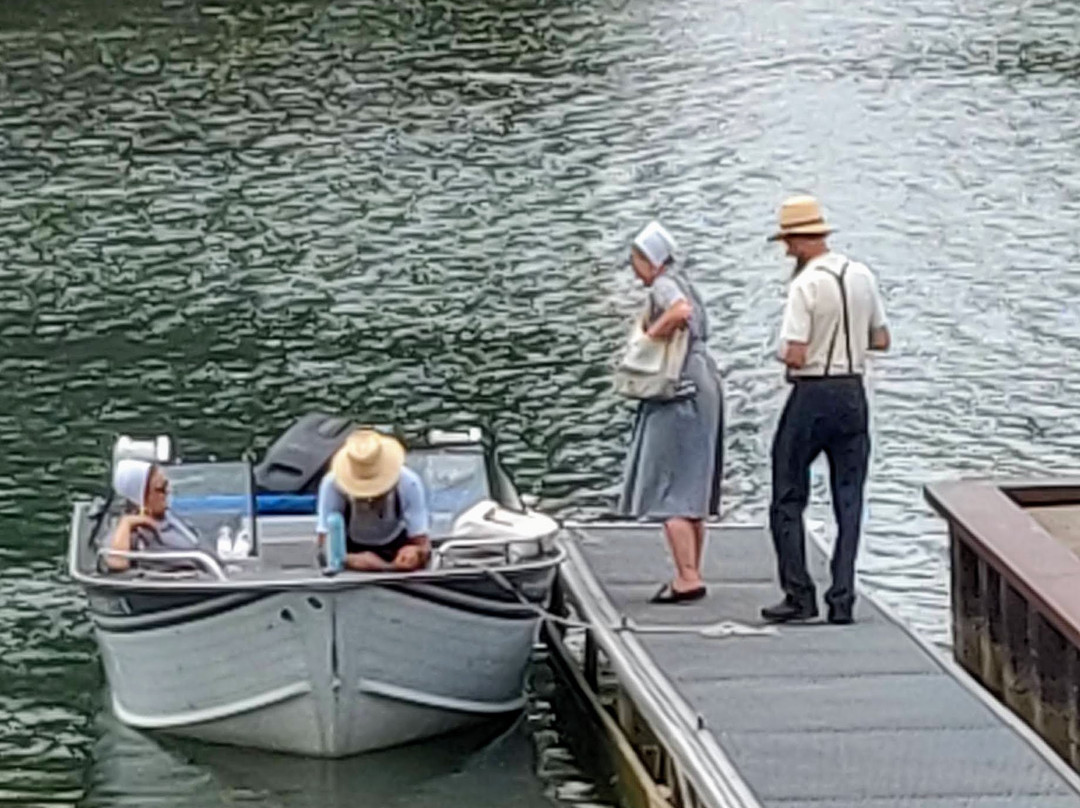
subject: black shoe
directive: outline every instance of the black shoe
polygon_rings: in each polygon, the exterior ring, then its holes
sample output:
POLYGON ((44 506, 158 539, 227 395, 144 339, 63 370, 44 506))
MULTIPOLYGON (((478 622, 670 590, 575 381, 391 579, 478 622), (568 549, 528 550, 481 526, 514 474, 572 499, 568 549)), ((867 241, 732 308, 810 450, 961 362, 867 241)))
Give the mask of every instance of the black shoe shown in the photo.
POLYGON ((851 610, 835 609, 829 609, 827 619, 830 624, 841 625, 849 625, 854 623, 854 619, 851 610))
POLYGON ((810 620, 817 617, 819 613, 816 603, 800 604, 794 602, 786 597, 782 602, 770 607, 766 607, 761 610, 761 615, 764 620, 774 623, 781 623, 810 620))
POLYGON ((653 604, 673 604, 689 602, 699 600, 705 597, 707 593, 706 587, 702 586, 692 590, 684 591, 675 590, 671 584, 663 584, 657 592, 650 598, 649 602, 653 604))

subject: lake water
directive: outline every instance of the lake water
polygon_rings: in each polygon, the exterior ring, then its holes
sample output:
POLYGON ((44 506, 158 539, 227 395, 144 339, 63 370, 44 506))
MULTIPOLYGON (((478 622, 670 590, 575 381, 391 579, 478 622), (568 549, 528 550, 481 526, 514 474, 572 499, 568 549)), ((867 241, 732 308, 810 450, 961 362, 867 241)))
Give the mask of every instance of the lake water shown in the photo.
MULTIPOLYGON (((862 569, 864 580, 932 639, 947 643, 947 558, 942 526, 922 501, 923 483, 958 475, 1036 475, 1076 469, 1080 295, 1080 11, 1074 3, 973 0, 734 2, 730 0, 507 2, 29 0, 0 6, 0 805, 333 805, 362 792, 367 804, 586 802, 602 798, 559 746, 543 696, 505 736, 399 752, 351 767, 282 763, 301 790, 275 780, 278 764, 242 754, 170 747, 120 728, 103 709, 103 684, 81 598, 61 570, 69 501, 101 487, 114 434, 172 432, 188 458, 263 448, 299 413, 315 407, 403 425, 482 423, 496 435, 520 484, 562 516, 599 516, 613 505, 632 410, 610 393, 609 365, 640 294, 626 265, 628 239, 649 217, 660 216, 679 240, 686 267, 707 298, 727 395, 725 507, 730 520, 763 521, 768 497, 768 445, 786 389, 772 354, 789 266, 767 236, 782 197, 798 190, 818 194, 837 229, 832 244, 877 270, 894 331, 894 351, 873 365, 874 451, 862 569)), ((824 474, 816 475, 816 514, 827 514, 824 474)))

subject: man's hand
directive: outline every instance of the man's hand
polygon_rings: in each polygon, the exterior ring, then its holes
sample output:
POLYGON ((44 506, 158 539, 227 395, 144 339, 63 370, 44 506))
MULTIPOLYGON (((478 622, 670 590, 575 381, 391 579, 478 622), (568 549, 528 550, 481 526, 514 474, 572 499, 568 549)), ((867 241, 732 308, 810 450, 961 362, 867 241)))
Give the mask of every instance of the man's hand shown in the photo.
POLYGON ((891 344, 891 336, 888 327, 871 329, 870 336, 870 349, 877 351, 888 351, 891 344))
POLYGON ((394 566, 382 560, 379 556, 372 552, 368 551, 357 553, 350 553, 346 555, 345 562, 345 567, 353 571, 368 572, 382 572, 394 569, 394 566))
POLYGON ((392 564, 394 569, 400 571, 410 571, 418 569, 423 566, 425 562, 424 555, 422 548, 414 544, 410 544, 403 547, 398 551, 392 564))
POLYGON ((786 366, 792 369, 799 369, 805 366, 807 360, 808 348, 808 344, 804 342, 797 342, 787 341, 781 359, 786 366))

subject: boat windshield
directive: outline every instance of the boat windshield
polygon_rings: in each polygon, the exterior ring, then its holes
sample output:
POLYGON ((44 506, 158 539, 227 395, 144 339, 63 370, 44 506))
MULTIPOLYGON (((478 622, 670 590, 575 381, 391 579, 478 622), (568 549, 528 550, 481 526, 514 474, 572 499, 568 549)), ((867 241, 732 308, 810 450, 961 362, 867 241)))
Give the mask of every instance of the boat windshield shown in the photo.
POLYGON ((462 513, 480 501, 492 499, 484 454, 480 449, 441 447, 412 449, 408 454, 406 464, 421 477, 426 489, 431 517, 431 530, 433 536, 445 536, 451 534, 454 520, 462 513))
POLYGON ((198 534, 201 548, 213 552, 225 551, 230 554, 247 555, 253 550, 254 538, 251 534, 253 500, 250 465, 243 462, 219 462, 183 464, 162 467, 170 482, 172 494, 171 509, 198 534))

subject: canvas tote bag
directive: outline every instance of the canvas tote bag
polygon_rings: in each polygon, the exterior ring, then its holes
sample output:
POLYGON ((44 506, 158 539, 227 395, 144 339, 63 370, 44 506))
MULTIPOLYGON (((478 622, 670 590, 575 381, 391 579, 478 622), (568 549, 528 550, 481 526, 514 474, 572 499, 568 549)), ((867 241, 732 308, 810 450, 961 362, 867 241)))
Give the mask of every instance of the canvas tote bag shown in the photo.
POLYGON ((627 345, 615 371, 614 384, 617 393, 628 398, 643 400, 669 400, 677 397, 680 392, 680 380, 689 345, 689 331, 687 327, 680 328, 664 339, 655 339, 648 336, 644 328, 649 314, 647 309, 634 318, 627 345))

